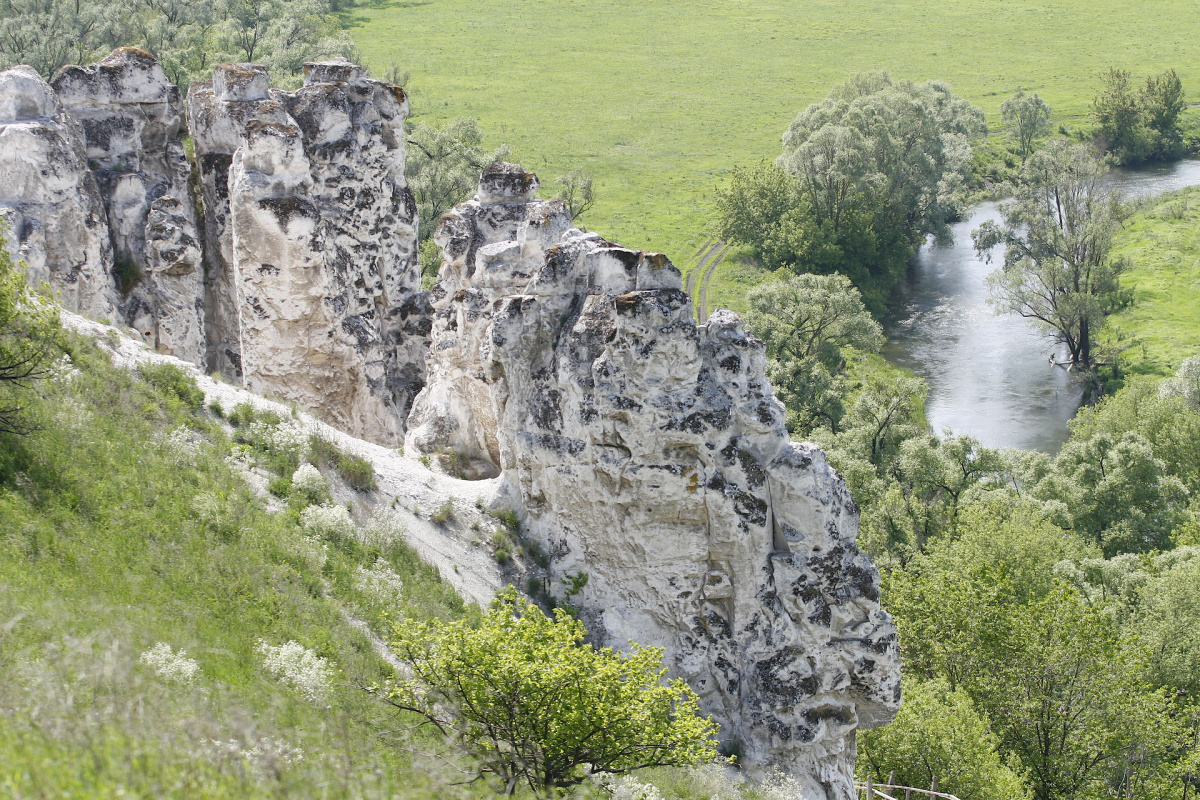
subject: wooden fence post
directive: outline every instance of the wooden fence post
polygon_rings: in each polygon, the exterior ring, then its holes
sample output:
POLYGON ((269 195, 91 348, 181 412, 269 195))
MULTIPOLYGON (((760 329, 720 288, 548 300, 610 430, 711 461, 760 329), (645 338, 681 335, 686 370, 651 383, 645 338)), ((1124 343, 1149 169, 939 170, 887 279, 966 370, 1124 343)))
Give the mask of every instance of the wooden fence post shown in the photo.
POLYGON ((937 793, 938 779, 936 775, 932 776, 931 790, 929 790, 933 793, 937 793))

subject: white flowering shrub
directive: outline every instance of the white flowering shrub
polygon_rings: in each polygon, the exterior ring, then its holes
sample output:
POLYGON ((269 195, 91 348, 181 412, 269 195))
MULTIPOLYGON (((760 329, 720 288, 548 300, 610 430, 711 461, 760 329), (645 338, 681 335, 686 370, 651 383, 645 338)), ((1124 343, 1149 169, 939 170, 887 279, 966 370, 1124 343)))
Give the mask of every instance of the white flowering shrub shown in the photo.
POLYGON ((1200 356, 1194 356, 1186 359, 1181 363, 1174 377, 1163 381, 1160 385, 1160 395, 1165 396, 1180 396, 1192 410, 1200 409, 1200 356))
POLYGON ((308 451, 310 433, 302 423, 294 420, 285 420, 275 424, 262 421, 256 421, 251 423, 247 434, 250 442, 257 445, 262 449, 290 458, 301 459, 308 451))
POLYGON ((365 546, 382 548, 396 541, 403 541, 406 527, 399 514, 387 507, 380 507, 374 513, 369 521, 360 531, 358 537, 365 546))
POLYGON ((251 447, 245 444, 235 444, 231 446, 230 454, 224 459, 226 464, 235 469, 243 472, 248 471, 254 466, 254 460, 253 451, 251 447))
POLYGON ((138 662, 153 670, 157 675, 165 680, 182 684, 192 684, 199 672, 199 666, 196 661, 187 657, 185 651, 181 650, 175 652, 167 643, 160 642, 141 654, 138 662))
POLYGON ((328 545, 309 536, 302 536, 291 537, 288 543, 289 548, 305 565, 309 571, 320 573, 324 568, 329 558, 328 545))
POLYGON ((403 582, 399 575, 393 571, 388 563, 382 559, 378 559, 372 567, 358 567, 356 571, 356 585, 359 590, 372 601, 385 606, 394 604, 400 601, 403 595, 403 582))
POLYGON ((316 655, 313 651, 294 641, 290 641, 283 645, 274 646, 260 639, 256 648, 263 657, 264 667, 273 675, 300 692, 311 702, 320 703, 329 695, 332 677, 332 670, 326 659, 316 655))
POLYGON ((607 792, 613 800, 664 800, 664 797, 658 788, 652 785, 643 783, 630 776, 617 776, 607 773, 598 773, 592 776, 592 781, 601 789, 607 792))
POLYGON ((282 767, 299 763, 305 758, 303 750, 293 747, 283 740, 276 738, 261 738, 249 745, 233 740, 201 739, 199 743, 201 752, 212 761, 245 761, 262 777, 278 777, 282 771, 282 767))
POLYGON ((50 364, 46 371, 48 379, 55 383, 63 386, 68 385, 80 374, 80 370, 75 367, 71 359, 68 355, 65 354, 50 364))
POLYGON ((354 524, 348 510, 343 506, 335 504, 321 504, 307 507, 301 513, 301 523, 306 533, 317 538, 337 540, 353 536, 355 532, 354 524))
POLYGON ((91 422, 93 415, 92 411, 85 404, 73 397, 63 397, 54 404, 53 418, 56 426, 69 430, 81 428, 87 425, 91 422))
POLYGON ((158 442, 163 451, 177 464, 183 466, 194 466, 201 452, 201 444, 194 439, 190 430, 185 426, 180 426, 175 429, 159 437, 158 442))
POLYGON ((329 485, 328 481, 317 468, 310 464, 304 463, 293 474, 291 480, 293 490, 311 502, 316 502, 329 495, 329 485))
POLYGON ((239 522, 235 514, 230 508, 227 502, 212 491, 199 493, 192 499, 191 508, 197 519, 208 529, 213 533, 225 538, 235 535, 240 529, 239 522))
POLYGON ((759 788, 759 796, 764 800, 804 800, 805 796, 799 783, 794 777, 775 771, 765 779, 759 788))

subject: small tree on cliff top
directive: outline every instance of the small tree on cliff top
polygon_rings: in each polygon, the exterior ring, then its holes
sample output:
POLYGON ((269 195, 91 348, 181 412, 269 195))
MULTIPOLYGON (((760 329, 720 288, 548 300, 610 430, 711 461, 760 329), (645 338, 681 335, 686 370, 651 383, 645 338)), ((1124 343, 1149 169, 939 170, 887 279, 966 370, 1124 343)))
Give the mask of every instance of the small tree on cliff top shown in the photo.
POLYGON ((477 760, 481 777, 495 775, 510 795, 523 783, 536 792, 578 784, 585 779, 585 764, 595 771, 621 773, 652 766, 695 764, 716 759, 716 723, 699 715, 697 695, 679 678, 665 683, 661 649, 636 646, 629 655, 592 647, 584 641, 586 633, 582 623, 559 608, 551 618, 510 589, 495 600, 477 629, 462 621, 448 623, 407 620, 397 626, 391 648, 411 672, 371 691, 397 709, 414 712, 477 760))

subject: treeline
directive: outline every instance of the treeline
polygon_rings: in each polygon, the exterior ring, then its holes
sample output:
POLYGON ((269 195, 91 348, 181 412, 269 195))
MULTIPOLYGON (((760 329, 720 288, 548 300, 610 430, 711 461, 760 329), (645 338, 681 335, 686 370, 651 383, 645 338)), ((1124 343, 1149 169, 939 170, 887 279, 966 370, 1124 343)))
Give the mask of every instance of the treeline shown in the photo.
POLYGON ((768 268, 823 274, 840 273, 852 279, 874 312, 881 313, 892 288, 902 276, 913 253, 927 235, 941 233, 963 206, 972 157, 970 139, 987 131, 982 112, 937 82, 922 84, 892 80, 885 72, 858 75, 797 116, 785 133, 783 153, 775 162, 735 170, 729 187, 717 193, 719 237, 744 245, 768 268))
POLYGON ((209 77, 214 63, 259 61, 271 68, 274 80, 282 86, 297 84, 304 61, 337 56, 356 57, 354 43, 342 29, 337 13, 352 5, 353 0, 216 0, 207 3, 190 0, 0 0, 0 68, 29 64, 49 80, 62 65, 94 63, 119 46, 138 46, 156 55, 170 79, 184 90, 191 81, 209 77))
POLYGON ((964 798, 998 797, 1072 800, 1185 798, 1200 789, 1200 638, 1195 623, 1200 610, 1200 367, 1200 357, 1188 359, 1171 380, 1131 379, 1119 393, 1080 413, 1059 455, 988 448, 969 436, 933 435, 924 418, 925 386, 870 354, 883 344, 880 330, 845 276, 798 275, 751 291, 747 323, 766 341, 770 378, 787 405, 794 437, 817 441, 849 485, 862 511, 859 543, 884 570, 884 606, 897 618, 903 659, 905 704, 893 725, 860 734, 860 771, 881 783, 894 773, 897 783, 927 788, 937 775, 939 788, 964 798))
MULTIPOLYGON (((862 294, 870 311, 879 317, 919 246, 931 235, 939 236, 969 202, 983 195, 1005 194, 1022 180, 1022 168, 1052 130, 1052 108, 1038 96, 1020 89, 1000 106, 1005 135, 991 138, 982 112, 939 82, 920 84, 895 80, 881 72, 856 76, 798 115, 784 134, 782 152, 774 161, 734 168, 729 185, 716 191, 718 237, 743 246, 753 260, 770 270, 847 276, 862 294)), ((1108 163, 1129 165, 1177 159, 1196 149, 1196 140, 1184 128, 1185 92, 1174 69, 1150 76, 1138 88, 1128 72, 1111 68, 1101 78, 1102 85, 1092 104, 1092 128, 1077 130, 1070 138, 1089 146, 1108 163)))

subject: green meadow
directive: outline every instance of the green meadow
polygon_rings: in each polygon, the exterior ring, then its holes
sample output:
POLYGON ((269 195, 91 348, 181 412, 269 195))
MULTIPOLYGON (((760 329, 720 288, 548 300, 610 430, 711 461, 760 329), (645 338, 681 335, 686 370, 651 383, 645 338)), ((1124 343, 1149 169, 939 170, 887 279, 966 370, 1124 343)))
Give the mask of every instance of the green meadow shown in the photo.
POLYGON ((1156 197, 1137 212, 1118 235, 1113 251, 1115 257, 1125 259, 1130 265, 1121 278, 1122 285, 1133 291, 1134 304, 1110 317, 1103 337, 1107 343, 1125 349, 1123 362, 1135 365, 1136 371, 1165 376, 1173 373, 1183 359, 1200 352, 1200 186, 1156 197))
MULTIPOLYGON (((724 181, 731 167, 778 155, 783 130, 798 111, 855 72, 879 69, 918 81, 941 79, 984 109, 997 125, 999 104, 1019 86, 1040 93, 1061 117, 1085 114, 1102 70, 1115 65, 1138 76, 1174 67, 1193 92, 1200 91, 1200 6, 1189 0, 1059 0, 1053 3, 1012 0, 879 2, 875 0, 727 0, 718 4, 669 0, 380 0, 352 11, 346 22, 367 63, 379 74, 393 66, 409 75, 413 116, 434 122, 465 115, 480 120, 490 146, 509 143, 515 158, 541 176, 545 194, 552 194, 555 177, 577 167, 594 174, 599 201, 581 223, 627 245, 664 251, 683 268, 706 240, 713 213, 712 190, 724 181)), ((720 288, 722 266, 711 293, 718 301, 729 294, 720 288)))

